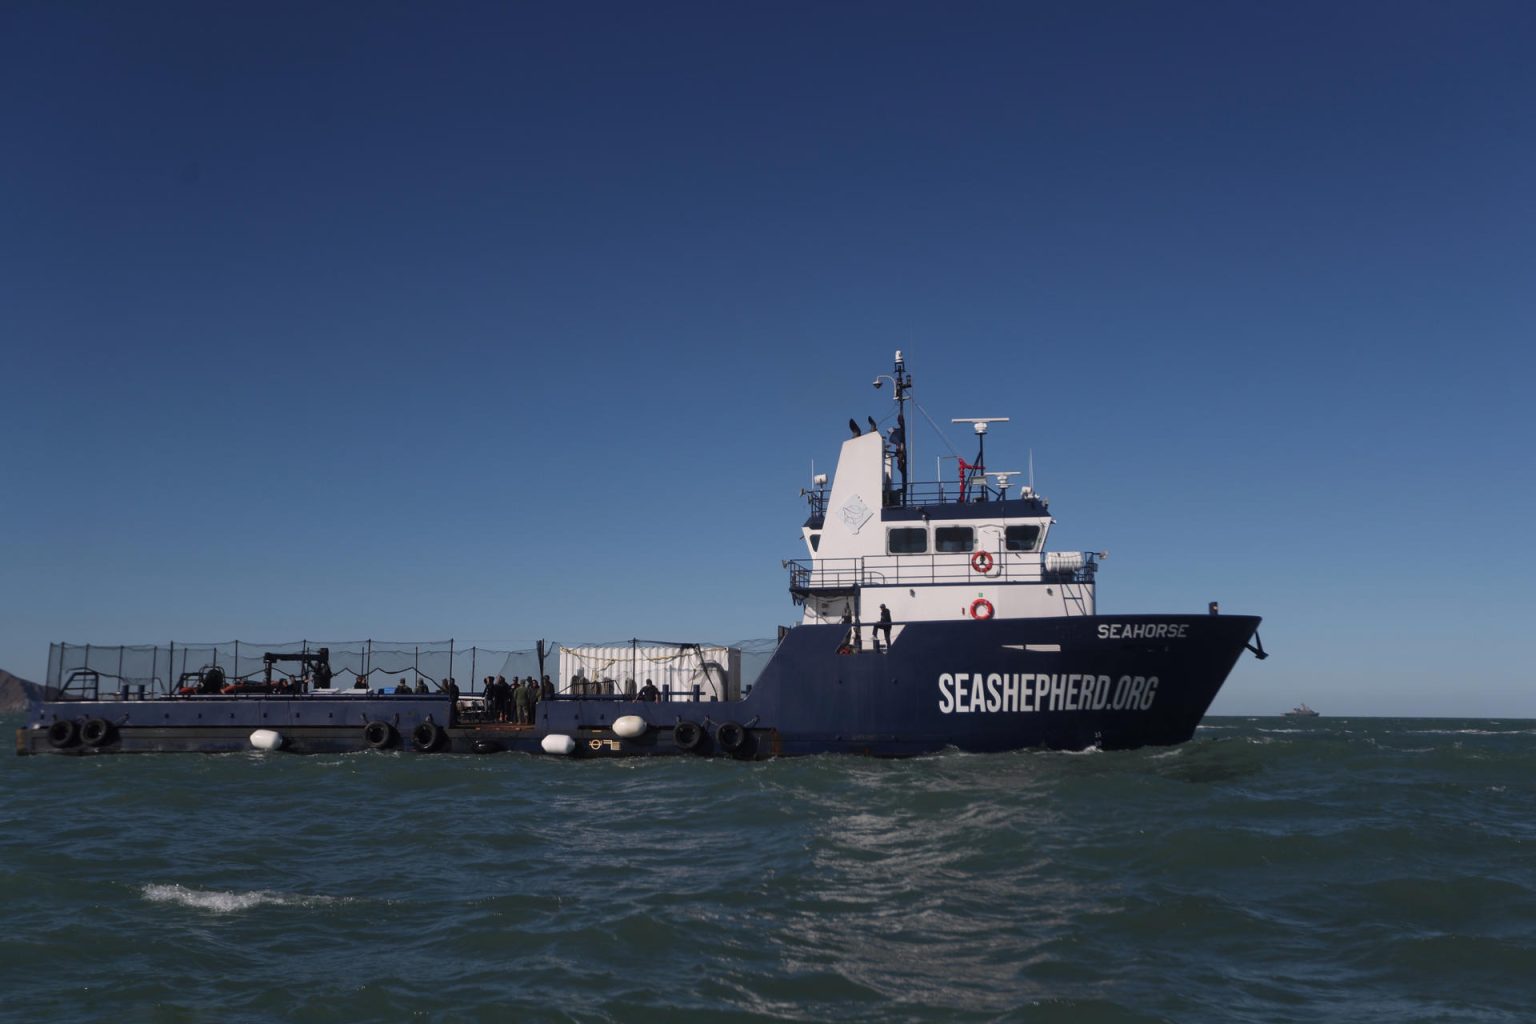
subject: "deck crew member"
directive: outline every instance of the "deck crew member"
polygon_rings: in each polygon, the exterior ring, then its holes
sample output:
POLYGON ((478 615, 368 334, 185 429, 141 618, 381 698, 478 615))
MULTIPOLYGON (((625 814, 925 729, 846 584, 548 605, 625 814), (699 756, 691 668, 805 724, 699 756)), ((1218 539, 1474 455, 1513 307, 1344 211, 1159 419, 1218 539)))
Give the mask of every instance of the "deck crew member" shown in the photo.
POLYGON ((532 683, 530 679, 526 684, 520 680, 513 685, 516 698, 516 723, 523 725, 530 724, 531 718, 531 697, 532 683))
POLYGON ((498 676, 492 681, 493 691, 493 721, 500 722, 507 722, 510 696, 510 688, 504 676, 498 676))
POLYGON ((656 702, 659 697, 659 692, 651 679, 647 678, 640 691, 640 700, 647 702, 656 702))
POLYGON ((880 606, 880 615, 878 624, 876 628, 876 645, 879 650, 879 634, 883 632, 885 648, 889 648, 891 641, 892 619, 891 614, 887 606, 883 602, 880 606))

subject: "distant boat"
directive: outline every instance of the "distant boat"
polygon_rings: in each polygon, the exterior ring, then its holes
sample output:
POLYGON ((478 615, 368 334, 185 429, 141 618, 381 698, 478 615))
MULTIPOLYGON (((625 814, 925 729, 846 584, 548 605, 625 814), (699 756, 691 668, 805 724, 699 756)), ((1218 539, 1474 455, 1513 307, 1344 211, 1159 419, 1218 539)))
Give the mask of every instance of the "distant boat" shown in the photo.
POLYGON ((1284 713, 1284 717, 1319 717, 1319 712, 1302 703, 1288 712, 1284 713))

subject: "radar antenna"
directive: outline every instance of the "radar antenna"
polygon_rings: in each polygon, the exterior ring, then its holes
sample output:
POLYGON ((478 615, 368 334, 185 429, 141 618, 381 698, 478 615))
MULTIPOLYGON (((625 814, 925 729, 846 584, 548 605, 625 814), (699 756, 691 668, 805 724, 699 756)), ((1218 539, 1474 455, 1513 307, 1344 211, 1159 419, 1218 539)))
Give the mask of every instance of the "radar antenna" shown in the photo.
POLYGON ((992 418, 952 418, 952 423, 971 423, 978 438, 978 455, 974 465, 960 458, 960 476, 961 488, 960 501, 965 501, 972 485, 979 479, 983 480, 986 474, 984 453, 985 439, 990 424, 1010 422, 1008 417, 992 418))

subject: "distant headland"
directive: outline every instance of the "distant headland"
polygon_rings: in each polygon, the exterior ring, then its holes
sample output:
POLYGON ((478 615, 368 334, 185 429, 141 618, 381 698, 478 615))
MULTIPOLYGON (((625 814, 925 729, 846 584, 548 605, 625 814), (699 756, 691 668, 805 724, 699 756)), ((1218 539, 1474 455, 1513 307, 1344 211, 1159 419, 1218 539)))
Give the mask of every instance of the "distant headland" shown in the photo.
POLYGON ((25 711, 28 705, 42 700, 44 688, 38 684, 27 681, 0 668, 0 714, 16 713, 25 711))

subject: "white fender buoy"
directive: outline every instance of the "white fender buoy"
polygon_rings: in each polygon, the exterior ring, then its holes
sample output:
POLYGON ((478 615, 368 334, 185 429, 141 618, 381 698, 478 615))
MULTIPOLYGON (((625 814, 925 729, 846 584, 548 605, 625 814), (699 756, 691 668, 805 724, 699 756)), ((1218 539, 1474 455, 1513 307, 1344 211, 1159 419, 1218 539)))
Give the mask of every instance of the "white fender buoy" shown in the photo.
POLYGON ((631 715, 618 717, 614 722, 612 727, 614 734, 622 738, 633 738, 643 735, 649 726, 641 716, 631 715))
POLYGON ((249 741, 254 749, 269 751, 280 750, 286 741, 279 732, 269 729, 259 729, 250 734, 249 741))
POLYGON ((576 742, 572 737, 562 734, 548 734, 541 740, 541 747, 543 751, 550 754, 569 755, 573 753, 576 747, 576 742))

